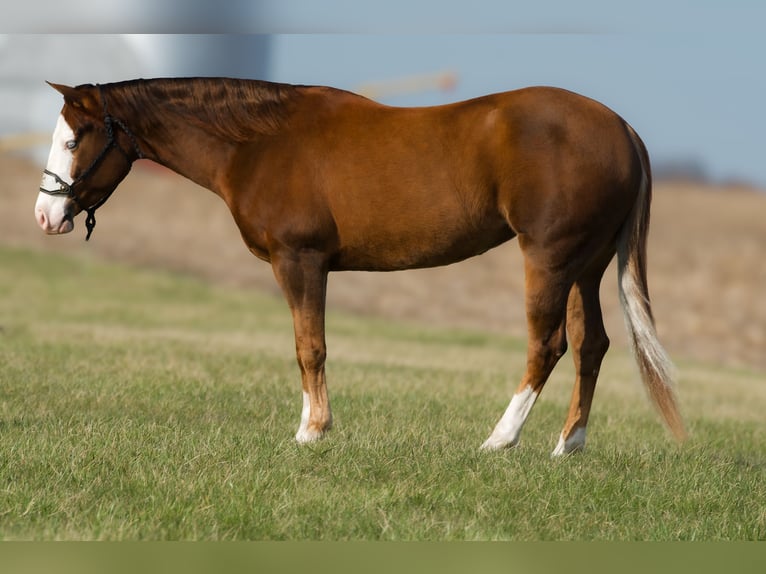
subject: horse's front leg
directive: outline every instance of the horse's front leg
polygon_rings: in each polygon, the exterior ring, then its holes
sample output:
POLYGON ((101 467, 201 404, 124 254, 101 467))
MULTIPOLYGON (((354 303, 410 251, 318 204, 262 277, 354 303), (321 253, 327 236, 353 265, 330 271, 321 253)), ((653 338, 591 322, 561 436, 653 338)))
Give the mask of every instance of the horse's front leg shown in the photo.
POLYGON ((325 308, 327 277, 327 268, 326 257, 318 252, 297 252, 285 252, 272 255, 272 266, 276 277, 284 293, 292 313, 294 326, 297 360, 301 370, 303 395, 303 405, 300 423, 295 439, 301 444, 317 440, 332 426, 332 415, 327 391, 325 375, 326 344, 325 337, 325 308))

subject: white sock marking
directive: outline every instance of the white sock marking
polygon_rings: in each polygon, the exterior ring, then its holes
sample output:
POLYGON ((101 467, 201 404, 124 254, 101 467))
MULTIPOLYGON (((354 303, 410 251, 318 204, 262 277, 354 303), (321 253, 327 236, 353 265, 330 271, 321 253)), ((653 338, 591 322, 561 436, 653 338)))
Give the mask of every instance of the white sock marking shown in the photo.
POLYGON ((512 398, 508 407, 490 436, 482 445, 482 449, 490 450, 494 450, 509 446, 514 446, 518 443, 521 430, 537 398, 538 394, 530 387, 526 387, 525 389, 515 394, 512 398))
POLYGON ((584 449, 586 440, 586 427, 578 427, 571 435, 570 437, 565 440, 562 433, 559 439, 558 443, 551 455, 552 457, 556 457, 580 451, 584 449))
POLYGON ((303 394, 303 403, 299 428, 295 436, 296 441, 299 443, 305 443, 312 442, 321 438, 321 433, 313 432, 309 430, 308 426, 310 415, 310 401, 309 394, 304 391, 303 394))

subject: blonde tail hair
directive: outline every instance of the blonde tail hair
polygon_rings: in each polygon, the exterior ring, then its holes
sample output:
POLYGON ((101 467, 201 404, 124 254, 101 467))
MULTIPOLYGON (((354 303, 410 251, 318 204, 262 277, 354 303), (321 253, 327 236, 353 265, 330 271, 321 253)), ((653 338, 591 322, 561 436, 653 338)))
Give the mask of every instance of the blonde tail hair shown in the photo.
POLYGON ((625 124, 641 161, 642 177, 638 196, 631 212, 619 234, 617 244, 619 297, 632 350, 638 365, 641 377, 651 399, 669 429, 680 443, 687 436, 677 404, 674 389, 674 366, 658 339, 648 293, 646 248, 650 216, 650 206, 652 193, 650 165, 647 151, 635 131, 625 124))

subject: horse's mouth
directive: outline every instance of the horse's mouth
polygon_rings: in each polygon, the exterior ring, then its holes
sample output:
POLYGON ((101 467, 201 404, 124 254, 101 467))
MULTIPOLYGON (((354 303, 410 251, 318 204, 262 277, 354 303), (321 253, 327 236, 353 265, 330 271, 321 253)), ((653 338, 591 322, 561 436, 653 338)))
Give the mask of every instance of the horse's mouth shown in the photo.
POLYGON ((71 232, 74 228, 74 224, 73 220, 71 216, 67 216, 60 225, 58 229, 55 233, 58 234, 65 234, 71 232))

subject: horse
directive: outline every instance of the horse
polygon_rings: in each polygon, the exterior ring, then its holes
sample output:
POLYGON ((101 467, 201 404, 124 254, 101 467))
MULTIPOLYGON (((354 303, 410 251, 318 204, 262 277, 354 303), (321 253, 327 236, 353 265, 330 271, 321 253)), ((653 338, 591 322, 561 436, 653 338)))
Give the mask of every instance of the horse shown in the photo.
POLYGON ((642 381, 667 428, 680 442, 687 436, 677 403, 672 362, 658 339, 648 292, 646 247, 652 190, 649 155, 637 132, 615 112, 590 98, 555 87, 532 87, 431 107, 390 107, 341 89, 226 78, 157 78, 73 87, 48 83, 64 96, 35 208, 36 223, 48 234, 69 233, 79 212, 86 212, 87 241, 95 226, 95 211, 104 204, 138 159, 147 157, 219 195, 227 205, 250 252, 270 265, 292 313, 303 401, 296 441, 304 444, 321 438, 333 425, 326 381, 325 306, 328 272, 349 270, 388 271, 446 265, 475 256, 517 237, 523 256, 528 337, 525 372, 505 411, 481 448, 491 450, 517 446, 524 423, 558 360, 571 346, 576 372, 570 405, 553 457, 582 450, 599 370, 610 343, 602 321, 599 287, 608 264, 617 255, 619 295, 630 343, 642 381))

